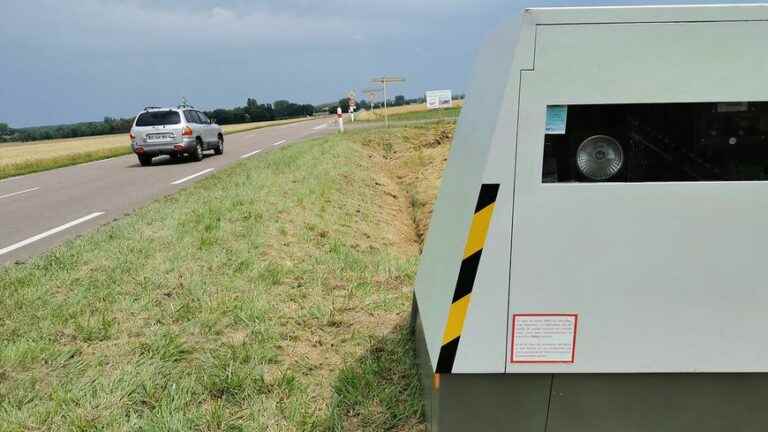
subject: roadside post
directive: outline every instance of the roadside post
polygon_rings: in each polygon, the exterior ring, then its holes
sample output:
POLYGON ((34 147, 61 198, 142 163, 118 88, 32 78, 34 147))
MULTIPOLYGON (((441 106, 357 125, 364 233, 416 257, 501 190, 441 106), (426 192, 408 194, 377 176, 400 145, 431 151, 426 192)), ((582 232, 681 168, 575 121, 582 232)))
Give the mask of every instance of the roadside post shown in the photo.
POLYGON ((337 120, 339 132, 342 133, 344 132, 344 128, 343 115, 341 107, 337 107, 337 120))
POLYGON ((374 108, 375 104, 375 101, 377 94, 383 91, 383 88, 368 88, 363 90, 363 91, 366 95, 367 96, 370 107, 371 113, 375 114, 374 108))
POLYGON ((352 122, 355 122, 356 100, 356 95, 354 91, 351 91, 348 96, 349 108, 350 117, 352 122))
MULTIPOLYGON (((416 276, 412 318, 428 429, 433 432, 486 431, 543 432, 760 431, 768 429, 768 342, 768 294, 763 259, 768 236, 768 145, 768 86, 764 85, 768 56, 748 55, 764 50, 768 24, 768 7, 763 5, 526 8, 521 16, 498 29, 480 51, 457 127, 416 276)), ((432 94, 433 106, 448 97, 432 94)))
POLYGON ((405 79, 401 77, 386 77, 375 78, 370 81, 382 85, 383 87, 385 123, 386 127, 389 127, 388 112, 387 104, 388 104, 387 84, 400 83, 405 82, 405 79))

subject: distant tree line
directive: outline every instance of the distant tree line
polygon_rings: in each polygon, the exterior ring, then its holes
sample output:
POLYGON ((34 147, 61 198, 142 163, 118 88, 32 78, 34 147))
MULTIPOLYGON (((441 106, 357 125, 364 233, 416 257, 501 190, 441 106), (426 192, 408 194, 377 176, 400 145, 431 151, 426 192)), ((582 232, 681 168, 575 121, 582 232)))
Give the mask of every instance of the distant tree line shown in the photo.
POLYGON ((252 122, 268 121, 298 117, 307 116, 312 116, 315 112, 315 107, 310 104, 299 104, 293 103, 287 100, 280 100, 276 101, 272 104, 259 104, 256 99, 248 98, 245 106, 228 109, 218 109, 211 111, 205 111, 206 115, 214 120, 219 124, 230 124, 252 122))
POLYGON ((0 123, 0 142, 21 141, 33 141, 51 139, 71 138, 102 135, 120 133, 128 133, 133 123, 133 118, 127 118, 119 119, 106 116, 102 122, 83 122, 71 124, 18 128, 12 128, 4 123, 0 123))
MULTIPOLYGON (((29 141, 84 137, 120 133, 128 133, 135 118, 122 118, 104 117, 102 122, 83 122, 70 124, 17 128, 11 128, 7 123, 0 123, 0 142, 29 141)), ((204 111, 207 115, 221 125, 228 124, 267 121, 299 117, 312 116, 315 112, 315 107, 310 104, 298 104, 285 100, 279 100, 271 104, 259 104, 256 99, 248 98, 245 106, 228 109, 216 109, 212 111, 204 111)))

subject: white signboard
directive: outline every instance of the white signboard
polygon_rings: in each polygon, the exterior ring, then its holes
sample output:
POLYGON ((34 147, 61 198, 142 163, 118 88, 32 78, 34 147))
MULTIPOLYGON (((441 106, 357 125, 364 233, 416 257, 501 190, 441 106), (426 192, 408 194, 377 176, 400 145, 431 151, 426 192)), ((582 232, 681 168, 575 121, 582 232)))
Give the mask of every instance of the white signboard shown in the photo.
POLYGON ((426 104, 428 109, 448 108, 452 107, 452 94, 451 90, 439 90, 435 91, 426 91, 426 104))

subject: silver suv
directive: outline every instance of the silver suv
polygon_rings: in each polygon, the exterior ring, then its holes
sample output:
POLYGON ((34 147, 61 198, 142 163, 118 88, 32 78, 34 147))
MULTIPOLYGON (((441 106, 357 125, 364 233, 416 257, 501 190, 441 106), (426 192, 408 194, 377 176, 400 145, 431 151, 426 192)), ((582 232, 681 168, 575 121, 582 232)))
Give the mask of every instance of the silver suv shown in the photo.
POLYGON ((203 160, 203 151, 212 150, 218 155, 222 154, 224 149, 224 140, 222 128, 213 122, 203 113, 194 109, 185 107, 173 108, 148 107, 137 115, 130 132, 130 136, 132 148, 142 166, 150 165, 154 156, 167 155, 175 159, 187 154, 191 155, 194 160, 199 161, 203 160))

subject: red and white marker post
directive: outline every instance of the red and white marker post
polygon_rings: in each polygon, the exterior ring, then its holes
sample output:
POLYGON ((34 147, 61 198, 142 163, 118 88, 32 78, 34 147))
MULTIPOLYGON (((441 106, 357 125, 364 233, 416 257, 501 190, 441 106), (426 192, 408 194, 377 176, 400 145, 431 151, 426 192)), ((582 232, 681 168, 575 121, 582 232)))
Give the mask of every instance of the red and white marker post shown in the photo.
POLYGON ((356 100, 354 96, 354 92, 349 98, 349 109, 350 117, 352 122, 355 122, 356 101, 356 100))
POLYGON ((344 127, 342 110, 341 107, 337 107, 337 119, 339 131, 342 133, 344 132, 344 127))
POLYGON ((348 110, 352 122, 355 122, 356 101, 356 94, 353 89, 348 95, 348 102, 349 110, 348 110))

